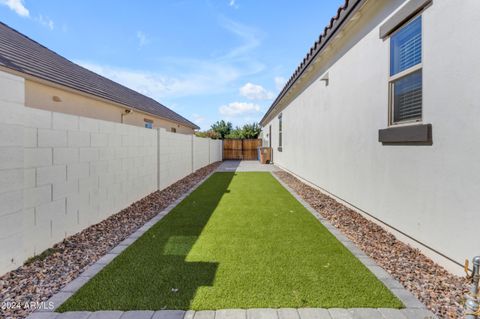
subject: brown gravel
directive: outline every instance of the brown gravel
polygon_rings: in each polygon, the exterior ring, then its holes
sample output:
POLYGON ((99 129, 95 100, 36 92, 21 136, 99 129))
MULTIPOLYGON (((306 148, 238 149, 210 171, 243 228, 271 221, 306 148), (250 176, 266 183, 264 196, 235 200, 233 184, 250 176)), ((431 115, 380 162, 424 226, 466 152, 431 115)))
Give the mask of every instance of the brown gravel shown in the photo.
MULTIPOLYGON (((127 208, 99 223, 91 226, 81 232, 67 238, 53 247, 54 252, 42 260, 38 260, 20 267, 0 277, 0 303, 11 301, 23 304, 27 302, 39 302, 47 300, 69 282, 74 279, 90 265, 96 261, 110 250, 190 189, 196 184, 217 168, 220 163, 214 163, 199 170, 161 191, 157 191, 132 204, 127 208)), ((26 309, 2 309, 0 304, 0 318, 24 318, 31 312, 26 309)))
POLYGON ((418 250, 398 240, 394 236, 378 225, 368 220, 358 213, 348 208, 316 189, 305 184, 287 172, 274 172, 278 177, 287 184, 327 220, 341 231, 380 266, 386 270, 406 288, 410 291, 440 318, 463 318, 463 307, 461 303, 464 295, 467 290, 467 283, 465 278, 454 276, 425 256, 418 250))

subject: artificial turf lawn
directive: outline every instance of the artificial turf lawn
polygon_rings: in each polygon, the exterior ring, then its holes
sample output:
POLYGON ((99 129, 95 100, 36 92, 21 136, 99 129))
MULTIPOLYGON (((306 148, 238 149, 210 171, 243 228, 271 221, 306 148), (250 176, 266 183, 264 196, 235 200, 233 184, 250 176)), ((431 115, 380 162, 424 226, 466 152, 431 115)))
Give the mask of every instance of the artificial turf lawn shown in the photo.
POLYGON ((223 309, 227 308, 330 307, 378 307, 400 308, 403 304, 308 212, 301 204, 268 173, 216 173, 100 272, 60 307, 59 311, 100 310, 223 309))

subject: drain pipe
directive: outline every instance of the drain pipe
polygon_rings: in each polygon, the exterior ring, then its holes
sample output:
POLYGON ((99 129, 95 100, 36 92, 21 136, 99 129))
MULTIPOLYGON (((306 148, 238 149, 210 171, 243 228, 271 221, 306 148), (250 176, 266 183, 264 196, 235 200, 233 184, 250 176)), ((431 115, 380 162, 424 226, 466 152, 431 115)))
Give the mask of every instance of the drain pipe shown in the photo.
POLYGON ((465 307, 465 319, 478 319, 480 315, 479 299, 480 297, 479 289, 480 271, 480 256, 473 257, 473 267, 472 274, 468 276, 468 260, 466 260, 465 265, 465 270, 467 273, 467 278, 471 280, 471 286, 469 292, 465 297, 466 298, 465 307))

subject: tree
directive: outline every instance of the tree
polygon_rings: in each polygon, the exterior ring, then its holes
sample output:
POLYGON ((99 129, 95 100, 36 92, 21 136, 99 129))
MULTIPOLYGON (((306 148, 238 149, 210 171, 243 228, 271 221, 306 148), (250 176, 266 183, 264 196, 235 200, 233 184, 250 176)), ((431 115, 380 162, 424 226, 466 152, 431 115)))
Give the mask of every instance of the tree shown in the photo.
POLYGON ((241 128, 237 126, 235 129, 231 130, 229 134, 225 136, 226 138, 237 139, 257 139, 261 131, 261 129, 257 122, 256 124, 255 122, 251 124, 246 124, 241 128))
POLYGON ((198 137, 207 138, 216 139, 220 139, 221 137, 219 133, 214 131, 210 129, 211 130, 204 131, 200 131, 195 133, 196 136, 198 137))
POLYGON ((219 121, 218 121, 211 125, 211 130, 219 134, 221 139, 223 139, 231 132, 232 128, 232 123, 230 122, 226 122, 223 120, 219 121))
POLYGON ((244 138, 243 135, 243 130, 241 128, 237 126, 235 129, 231 130, 231 131, 227 136, 226 134, 226 138, 231 139, 240 139, 244 138))
POLYGON ((241 138, 250 139, 255 139, 259 136, 261 131, 261 127, 258 125, 259 124, 255 122, 251 124, 245 124, 242 129, 242 133, 243 137, 241 138))

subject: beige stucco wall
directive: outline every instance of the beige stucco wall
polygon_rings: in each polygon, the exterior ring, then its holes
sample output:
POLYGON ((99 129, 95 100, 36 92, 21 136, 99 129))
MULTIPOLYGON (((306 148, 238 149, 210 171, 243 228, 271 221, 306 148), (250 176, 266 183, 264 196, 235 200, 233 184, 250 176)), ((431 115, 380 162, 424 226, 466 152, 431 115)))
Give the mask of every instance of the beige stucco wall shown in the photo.
MULTIPOLYGON (((121 123, 122 119, 121 115, 125 109, 112 103, 109 103, 96 99, 59 88, 52 87, 45 84, 32 81, 27 79, 25 82, 25 102, 26 106, 35 108, 87 117, 104 120, 121 123), (59 102, 54 101, 53 96, 59 97, 61 101, 59 102)), ((178 133, 187 134, 193 134, 193 129, 185 126, 138 111, 132 110, 132 112, 123 118, 123 123, 138 126, 144 127, 145 119, 153 120, 153 128, 164 128, 169 131, 174 127, 178 133)))

